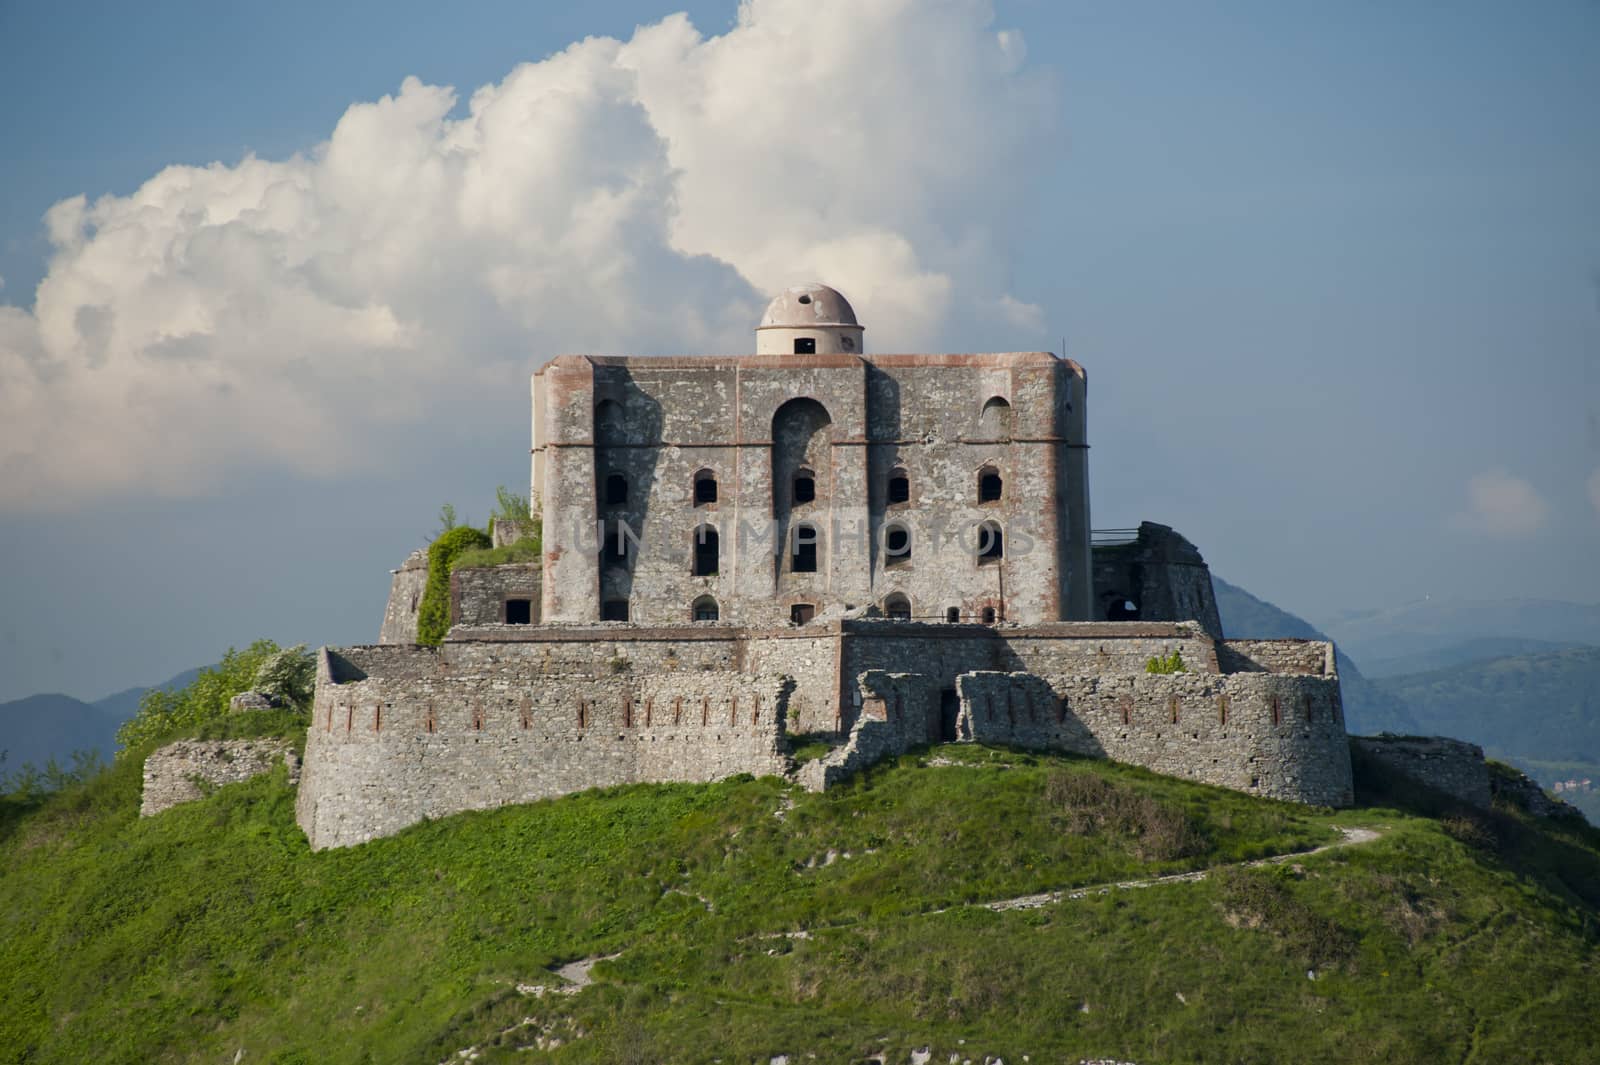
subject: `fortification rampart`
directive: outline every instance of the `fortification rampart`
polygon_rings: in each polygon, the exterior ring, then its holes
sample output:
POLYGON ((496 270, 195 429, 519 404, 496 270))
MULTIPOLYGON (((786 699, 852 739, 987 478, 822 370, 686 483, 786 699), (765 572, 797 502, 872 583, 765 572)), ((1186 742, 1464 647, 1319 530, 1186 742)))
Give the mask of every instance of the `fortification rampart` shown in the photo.
POLYGON ((720 625, 647 628, 625 625, 489 626, 457 631, 439 648, 371 646, 323 652, 297 816, 316 847, 340 846, 391 833, 418 820, 626 782, 715 780, 735 773, 789 773, 788 732, 833 732, 844 741, 830 756, 797 771, 807 786, 823 787, 884 757, 930 741, 985 742, 1110 757, 1176 776, 1282 799, 1337 806, 1351 801, 1349 754, 1329 645, 1248 640, 1220 646, 1194 623, 1066 623, 1025 628, 848 620, 765 632, 720 625), (1186 672, 1148 674, 1145 663, 1177 652, 1186 672))
POLYGON ((323 650, 296 816, 315 849, 352 844, 388 834, 426 818, 529 801, 622 783, 714 780, 739 773, 776 774, 788 769, 784 744, 788 681, 779 677, 728 672, 663 672, 572 675, 542 671, 538 646, 486 644, 433 649, 364 648, 351 654, 323 650))

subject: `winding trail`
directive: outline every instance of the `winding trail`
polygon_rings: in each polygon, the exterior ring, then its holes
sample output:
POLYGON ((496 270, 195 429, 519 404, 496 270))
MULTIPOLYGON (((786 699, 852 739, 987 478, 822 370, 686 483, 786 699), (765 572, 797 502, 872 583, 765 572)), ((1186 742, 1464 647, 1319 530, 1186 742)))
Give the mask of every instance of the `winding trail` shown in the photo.
MULTIPOLYGON (((1023 896, 981 903, 964 904, 968 906, 977 906, 998 912, 1037 908, 1062 901, 1109 894, 1114 891, 1136 889, 1174 883, 1199 882, 1220 869, 1258 867, 1289 862, 1340 848, 1369 843, 1381 837, 1382 833, 1374 828, 1339 828, 1343 838, 1312 849, 1243 862, 1223 864, 1206 869, 1145 879, 1118 882, 1023 896)), ((928 913, 941 913, 960 906, 928 913)))

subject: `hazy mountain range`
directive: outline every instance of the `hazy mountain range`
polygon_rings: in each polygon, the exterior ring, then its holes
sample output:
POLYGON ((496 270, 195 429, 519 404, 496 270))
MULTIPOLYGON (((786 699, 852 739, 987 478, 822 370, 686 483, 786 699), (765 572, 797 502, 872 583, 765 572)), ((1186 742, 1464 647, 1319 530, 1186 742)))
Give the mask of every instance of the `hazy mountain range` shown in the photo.
POLYGON ((189 685, 199 673, 199 667, 183 672, 159 685, 126 689, 91 703, 60 693, 39 694, 0 704, 0 749, 6 756, 0 767, 0 775, 9 775, 28 763, 41 768, 52 758, 65 765, 74 751, 94 751, 109 759, 114 752, 117 727, 133 716, 144 693, 152 688, 177 689, 189 685))

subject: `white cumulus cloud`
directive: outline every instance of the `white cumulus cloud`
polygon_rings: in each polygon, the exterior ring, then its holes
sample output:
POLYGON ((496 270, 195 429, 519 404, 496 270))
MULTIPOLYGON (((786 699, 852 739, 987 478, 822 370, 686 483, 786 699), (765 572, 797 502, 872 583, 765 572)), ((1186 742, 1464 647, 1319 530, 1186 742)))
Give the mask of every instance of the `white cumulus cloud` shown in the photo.
POLYGON ((351 106, 322 145, 288 159, 165 168, 129 195, 64 199, 45 218, 54 255, 31 308, 0 305, 0 507, 69 506, 109 492, 196 493, 252 465, 325 475, 379 460, 404 427, 468 405, 486 389, 523 388, 522 374, 558 351, 746 351, 766 294, 796 280, 826 279, 856 301, 875 351, 935 348, 942 333, 976 324, 1006 339, 1038 326, 1039 312, 1006 291, 1005 250, 998 246, 1030 142, 1051 128, 1049 85, 1025 68, 1021 38, 993 28, 990 6, 979 0, 747 0, 727 34, 705 38, 681 14, 639 29, 629 41, 592 37, 472 92, 463 113, 454 90, 406 79, 394 96, 351 106))
POLYGON ((1542 527, 1548 514, 1548 506, 1531 483, 1496 467, 1473 476, 1467 482, 1467 508, 1452 518, 1452 524, 1462 530, 1504 538, 1516 538, 1531 535, 1542 527))

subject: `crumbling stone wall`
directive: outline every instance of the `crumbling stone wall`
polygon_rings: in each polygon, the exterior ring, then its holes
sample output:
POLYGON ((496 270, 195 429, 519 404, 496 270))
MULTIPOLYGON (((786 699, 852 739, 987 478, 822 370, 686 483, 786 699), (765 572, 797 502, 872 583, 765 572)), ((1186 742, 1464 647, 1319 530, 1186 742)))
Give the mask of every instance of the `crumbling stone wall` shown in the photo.
POLYGON ((1145 621, 1198 621, 1207 633, 1220 638, 1223 634, 1208 566, 1194 544, 1168 526, 1143 521, 1131 542, 1094 545, 1093 558, 1096 620, 1128 620, 1127 603, 1132 602, 1137 610, 1132 616, 1145 621))
POLYGON ((778 774, 788 770, 785 736, 788 683, 781 677, 700 671, 573 675, 542 672, 538 647, 507 642, 412 649, 409 655, 358 656, 359 662, 325 649, 320 655, 317 692, 307 742, 307 767, 297 801, 297 818, 315 849, 348 845, 390 834, 418 821, 624 783, 715 780, 739 773, 778 774))
POLYGON ((151 816, 177 805, 202 799, 214 788, 243 781, 270 771, 280 758, 288 764, 291 782, 299 779, 299 760, 289 742, 280 738, 212 741, 196 740, 181 741, 158 748, 147 757, 143 769, 143 784, 140 815, 151 816))
POLYGON ((1382 734, 1372 737, 1350 737, 1355 749, 1387 767, 1433 788, 1477 806, 1488 808, 1491 800, 1489 773, 1481 746, 1445 737, 1412 737, 1382 734))
POLYGON ((428 562, 426 550, 419 550, 411 553, 397 570, 393 571, 393 577, 378 640, 379 644, 415 644, 417 634, 417 616, 427 577, 428 562))

